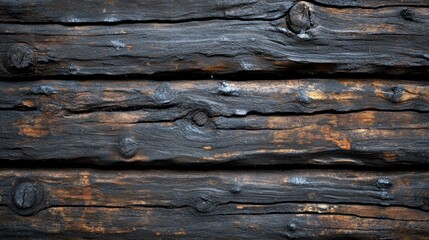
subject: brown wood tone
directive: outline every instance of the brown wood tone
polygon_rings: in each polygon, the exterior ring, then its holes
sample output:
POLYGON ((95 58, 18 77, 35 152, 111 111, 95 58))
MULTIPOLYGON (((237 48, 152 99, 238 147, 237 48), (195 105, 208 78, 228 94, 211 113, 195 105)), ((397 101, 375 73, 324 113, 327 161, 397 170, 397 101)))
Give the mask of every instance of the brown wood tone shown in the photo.
POLYGON ((164 164, 178 163, 185 164, 229 163, 242 165, 303 164, 383 166, 392 166, 396 164, 428 164, 429 142, 428 83, 397 80, 393 86, 389 80, 373 80, 369 81, 308 79, 283 81, 183 81, 87 81, 83 82, 67 81, 1 82, 0 114, 0 160, 59 160, 106 164, 132 162, 164 164))
POLYGON ((276 239, 285 238, 296 239, 425 239, 429 234, 429 174, 425 172, 373 172, 341 170, 237 171, 171 171, 161 170, 139 171, 55 170, 1 170, 0 175, 1 196, 0 201, 0 237, 5 238, 81 237, 86 238, 101 237, 109 239, 124 237, 132 239, 151 238, 191 238, 276 239))
MULTIPOLYGON (((409 1, 392 5, 393 1, 349 1, 319 1, 315 3, 301 1, 295 4, 289 1, 214 1, 210 3, 190 1, 197 10, 185 5, 180 8, 162 7, 170 2, 162 1, 141 12, 139 7, 133 9, 138 12, 127 15, 122 9, 121 5, 103 1, 110 14, 96 13, 104 10, 103 6, 94 14, 90 5, 76 17, 76 10, 68 9, 65 4, 63 11, 52 11, 53 6, 63 5, 63 2, 45 1, 36 7, 29 3, 3 1, 2 16, 3 21, 0 25, 0 51, 2 60, 0 76, 4 78, 81 75, 111 75, 175 73, 210 73, 217 74, 241 72, 269 72, 286 70, 290 73, 315 74, 358 73, 385 73, 429 76, 429 53, 427 45, 429 20, 429 5, 420 1, 409 1), (124 21, 124 24, 110 24, 58 25, 56 21, 77 22, 124 21), (34 15, 32 11, 38 12, 35 24, 19 23, 34 15), (11 22, 7 22, 6 16, 12 15, 11 22), (132 24, 132 20, 147 21, 132 24), (47 6, 47 11, 36 10, 47 6), (39 24, 51 20, 55 23, 39 24), (173 11, 170 16, 165 11, 173 11), (146 12, 158 12, 151 15, 146 12)), ((100 1, 93 1, 95 7, 100 1)))

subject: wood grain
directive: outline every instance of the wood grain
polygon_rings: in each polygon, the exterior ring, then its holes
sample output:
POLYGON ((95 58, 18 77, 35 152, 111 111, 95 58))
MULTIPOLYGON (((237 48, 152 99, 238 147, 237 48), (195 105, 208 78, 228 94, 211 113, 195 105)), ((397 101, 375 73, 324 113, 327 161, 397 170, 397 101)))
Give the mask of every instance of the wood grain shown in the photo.
MULTIPOLYGON (((130 0, 125 2, 119 1, 112 1, 96 0, 80 2, 77 7, 75 1, 67 0, 60 1, 50 0, 39 1, 35 4, 31 2, 8 0, 0 0, 0 22, 46 23, 69 23, 73 24, 86 23, 108 23, 126 21, 176 21, 197 20, 214 18, 231 19, 274 19, 282 17, 288 9, 299 1, 283 0, 253 1, 243 0, 231 0, 227 1, 217 0, 206 2, 187 0, 148 0, 144 1, 130 0)), ((397 0, 381 0, 377 1, 365 0, 313 0, 312 3, 328 7, 342 7, 376 8, 396 6, 401 5, 411 7, 429 7, 429 4, 423 0, 402 0, 399 5, 397 0)))
MULTIPOLYGON (((0 72, 2 78, 25 77, 103 75, 151 74, 168 73, 198 73, 219 74, 243 72, 283 72, 304 74, 375 73, 380 74, 387 73, 391 75, 406 74, 410 76, 428 76, 429 56, 427 47, 429 16, 428 8, 403 5, 379 8, 341 7, 321 6, 306 2, 299 2, 288 11, 284 11, 282 17, 274 20, 257 19, 239 20, 210 19, 200 21, 156 22, 110 25, 77 25, 73 26, 52 24, 20 24, 14 22, 0 25, 0 51, 3 62, 0 72), (22 64, 23 54, 27 60, 22 64)), ((265 2, 269 10, 269 2, 265 2)))
POLYGON ((427 164, 429 140, 428 85, 423 82, 398 81, 392 86, 387 79, 370 81, 309 79, 284 81, 175 81, 167 82, 145 81, 45 81, 13 83, 9 82, 0 83, 2 95, 0 99, 1 116, 0 139, 0 160, 27 160, 36 161, 49 160, 103 164, 138 162, 142 164, 203 164, 225 163, 243 165, 299 164, 379 166, 392 166, 398 164, 427 164))
POLYGON ((429 111, 429 83, 425 81, 412 81, 388 79, 305 79, 240 81, 210 80, 154 81, 142 79, 138 80, 101 80, 85 81, 63 80, 21 81, 0 81, 0 110, 14 110, 25 111, 38 110, 47 114, 58 114, 62 112, 75 113, 145 111, 160 109, 164 115, 155 120, 173 120, 189 112, 201 110, 212 116, 242 116, 250 114, 279 114, 331 112, 343 112, 367 110, 390 111, 401 111, 406 110, 420 112, 429 111))
POLYGON ((56 170, 23 170, 1 170, 0 175, 1 196, 0 203, 0 216, 5 221, 0 221, 1 238, 46 237, 118 238, 183 238, 187 239, 216 238, 245 238, 258 239, 262 238, 339 239, 378 239, 382 238, 397 239, 423 239, 429 234, 428 193, 428 172, 367 172, 343 170, 235 171, 166 171, 162 170, 140 171, 56 170), (33 209, 29 216, 21 216, 22 209, 17 209, 12 200, 14 188, 18 182, 30 182, 42 190, 44 194, 43 201, 33 209))
POLYGON ((76 2, 65 0, 60 2, 52 0, 39 1, 36 5, 29 2, 19 2, 8 0, 2 0, 0 3, 0 22, 39 22, 47 23, 51 22, 58 23, 94 23, 105 22, 110 23, 124 21, 177 21, 207 19, 213 18, 236 19, 273 19, 281 17, 294 2, 289 0, 284 1, 278 0, 259 1, 237 0, 224 1, 218 0, 207 2, 188 0, 164 0, 158 1, 154 0, 142 1, 133 0, 129 1, 105 1, 101 0, 89 1, 85 1, 76 6, 76 2))
POLYGON ((214 0, 206 1, 184 0, 93 0, 89 1, 53 0, 26 1, 0 0, 0 167, 0 239, 345 239, 404 240, 429 239, 429 115, 429 2, 425 0, 214 0))

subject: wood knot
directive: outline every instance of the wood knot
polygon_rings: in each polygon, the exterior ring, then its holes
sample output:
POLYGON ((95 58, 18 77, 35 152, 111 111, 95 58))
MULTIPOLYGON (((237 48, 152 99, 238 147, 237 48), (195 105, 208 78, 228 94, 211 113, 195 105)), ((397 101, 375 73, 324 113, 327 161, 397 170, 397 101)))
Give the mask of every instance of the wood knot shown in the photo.
POLYGON ((311 8, 309 4, 304 2, 299 2, 292 6, 287 14, 286 19, 289 27, 291 31, 297 34, 301 34, 306 32, 308 30, 313 26, 311 14, 311 8))
POLYGON ((400 103, 404 94, 405 90, 402 86, 393 86, 391 89, 390 93, 388 93, 388 96, 387 96, 390 101, 394 103, 400 103))
POLYGON ((309 96, 307 91, 303 90, 299 90, 298 95, 296 98, 296 100, 298 103, 307 104, 311 103, 312 99, 309 96))
POLYGON ((238 194, 241 193, 242 189, 241 185, 237 184, 236 184, 232 186, 229 191, 234 194, 238 194))
POLYGON ((288 231, 292 231, 293 232, 297 231, 298 227, 297 227, 296 223, 292 222, 288 224, 287 224, 286 228, 288 231))
POLYGON ((407 8, 403 9, 400 13, 400 16, 404 19, 410 21, 415 21, 415 12, 407 8))
POLYGON ((208 115, 204 112, 200 111, 201 112, 198 112, 194 114, 192 119, 193 121, 196 125, 201 127, 205 125, 209 120, 209 119, 208 115))
POLYGON ((390 188, 394 185, 393 184, 392 180, 391 180, 387 178, 381 178, 377 180, 375 186, 376 184, 376 187, 380 189, 385 189, 390 188))
POLYGON ((35 55, 33 49, 28 45, 24 43, 19 43, 11 45, 6 55, 5 63, 5 67, 9 70, 13 72, 23 71, 24 70, 28 70, 33 66, 35 65, 35 55))
POLYGON ((127 158, 131 158, 135 156, 137 152, 138 148, 137 144, 133 139, 129 138, 125 138, 118 143, 118 147, 119 151, 123 157, 127 158))
POLYGON ((49 85, 42 85, 40 86, 36 86, 32 87, 31 92, 32 94, 37 95, 45 95, 50 96, 50 95, 58 93, 58 91, 53 87, 49 85))
POLYGON ((157 87, 153 96, 152 97, 153 101, 158 105, 165 105, 170 103, 174 101, 176 97, 176 95, 172 90, 169 84, 168 83, 164 83, 157 87))
POLYGON ((216 205, 215 203, 210 196, 206 195, 200 195, 194 199, 193 206, 193 208, 197 211, 201 213, 209 213, 215 210, 216 205))
POLYGON ((13 204, 11 207, 14 211, 21 215, 29 215, 33 214, 38 211, 44 197, 44 191, 42 187, 34 181, 21 181, 15 185, 12 193, 12 197, 11 201, 13 204))
POLYGON ((218 93, 221 95, 226 96, 239 96, 240 92, 240 90, 239 89, 232 86, 226 82, 222 82, 218 89, 218 93))

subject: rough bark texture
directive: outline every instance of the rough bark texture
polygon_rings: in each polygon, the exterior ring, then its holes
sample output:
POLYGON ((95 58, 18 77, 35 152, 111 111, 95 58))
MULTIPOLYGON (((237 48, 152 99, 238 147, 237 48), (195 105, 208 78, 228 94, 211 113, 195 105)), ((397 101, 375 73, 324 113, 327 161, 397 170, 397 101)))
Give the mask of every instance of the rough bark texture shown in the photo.
POLYGON ((334 171, 304 170, 282 171, 191 171, 130 171, 116 172, 88 170, 18 170, 2 170, 0 174, 1 197, 0 214, 3 220, 0 224, 0 237, 55 237, 112 238, 123 237, 135 239, 148 238, 200 238, 219 238, 282 239, 286 238, 323 239, 425 239, 429 233, 428 195, 429 191, 429 176, 427 172, 394 172, 386 173, 340 170, 334 171), (30 182, 43 192, 43 200, 29 212, 17 208, 12 197, 17 185, 30 182))

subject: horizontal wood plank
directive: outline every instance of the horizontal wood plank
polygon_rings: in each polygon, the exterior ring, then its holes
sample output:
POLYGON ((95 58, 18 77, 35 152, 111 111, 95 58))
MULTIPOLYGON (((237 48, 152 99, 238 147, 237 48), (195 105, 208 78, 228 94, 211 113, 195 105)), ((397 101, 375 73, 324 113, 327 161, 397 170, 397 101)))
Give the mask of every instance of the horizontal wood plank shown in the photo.
POLYGON ((134 21, 178 21, 216 18, 233 19, 274 19, 280 17, 293 5, 294 1, 288 0, 249 1, 247 0, 231 0, 227 1, 217 0, 207 2, 190 0, 154 0, 140 1, 136 0, 124 1, 107 1, 101 0, 85 1, 76 6, 76 2, 65 0, 60 1, 50 0, 38 1, 37 4, 29 2, 19 2, 8 0, 0 0, 0 22, 47 22, 80 23, 134 21))
POLYGON ((99 75, 155 74, 176 72, 219 74, 241 72, 262 72, 285 71, 304 74, 369 73, 407 74, 411 76, 428 75, 429 58, 427 46, 429 18, 429 11, 425 7, 396 6, 373 9, 361 8, 339 8, 315 5, 307 2, 299 2, 293 6, 285 16, 275 20, 226 20, 216 19, 196 22, 119 24, 119 25, 96 25, 68 26, 52 24, 0 24, 0 51, 3 63, 0 69, 0 76, 4 78, 81 75, 99 75))
MULTIPOLYGON (((229 163, 249 165, 292 164, 344 164, 374 166, 388 166, 398 164, 427 164, 429 139, 429 112, 403 111, 398 112, 366 110, 338 113, 323 112, 303 115, 275 113, 267 115, 251 112, 232 115, 212 115, 199 108, 191 109, 181 108, 171 111, 167 105, 162 108, 148 109, 129 109, 124 111, 58 112, 3 110, 0 116, 0 160, 59 160, 72 162, 76 161, 100 164, 139 162, 143 164, 168 164, 172 163, 185 164, 229 163)), ((169 92, 162 89, 162 96, 169 92)))
POLYGON ((396 81, 394 86, 388 80, 357 81, 352 80, 307 79, 303 80, 275 81, 172 81, 168 82, 144 81, 66 81, 1 82, 0 114, 0 160, 55 160, 101 164, 136 162, 144 164, 199 164, 228 163, 249 165, 292 164, 344 164, 374 166, 386 166, 398 164, 427 164, 429 140, 429 86, 426 82, 396 81))
POLYGON ((106 80, 78 81, 68 80, 16 81, 0 82, 0 110, 10 110, 25 111, 38 110, 47 114, 59 114, 63 112, 75 113, 144 111, 148 111, 157 109, 165 114, 154 120, 173 120, 188 113, 200 110, 211 116, 244 116, 250 114, 274 114, 332 112, 342 112, 368 110, 391 111, 401 111, 406 110, 420 112, 429 111, 429 81, 419 81, 366 79, 305 79, 283 80, 235 81, 216 80, 153 81, 143 80, 106 80))
MULTIPOLYGON (((236 19, 275 19, 283 16, 292 5, 299 1, 285 0, 251 1, 245 0, 231 0, 227 1, 217 0, 206 2, 187 0, 148 0, 144 1, 130 0, 125 2, 121 1, 113 1, 95 0, 82 2, 77 6, 75 1, 67 0, 58 1, 52 0, 47 0, 35 2, 7 0, 0 0, 0 22, 47 23, 51 22, 56 23, 92 23, 130 21, 178 21, 206 19, 213 18, 236 19)), ((377 8, 393 6, 398 6, 398 0, 381 0, 377 1, 365 0, 351 0, 347 1, 337 0, 314 0, 309 2, 320 5, 332 7, 346 7, 377 8)), ((429 4, 423 0, 402 0, 399 5, 411 7, 429 7, 429 4)))
POLYGON ((391 80, 371 79, 360 80, 354 79, 303 79, 281 80, 239 81, 213 80, 155 81, 143 80, 102 80, 84 81, 62 80, 24 81, 19 82, 11 81, 0 81, 0 110, 9 110, 26 111, 37 110, 49 114, 57 114, 61 112, 79 113, 133 111, 141 110, 146 111, 157 109, 166 109, 164 117, 157 120, 172 120, 193 111, 201 110, 212 116, 243 116, 249 114, 271 114, 333 112, 342 112, 366 110, 393 111, 399 111, 406 110, 420 112, 429 111, 429 83, 424 81, 391 80))
POLYGON ((82 237, 86 238, 101 237, 109 239, 120 237, 133 238, 197 238, 245 238, 256 239, 265 238, 336 239, 353 238, 378 239, 382 238, 397 239, 424 239, 429 233, 428 172, 363 172, 344 170, 236 171, 181 172, 160 170, 150 171, 46 170, 24 170, 1 170, 0 175, 1 196, 0 201, 0 236, 8 238, 15 237, 82 237), (16 207, 25 203, 36 203, 24 209, 16 207), (33 202, 34 192, 38 193, 40 200, 33 202), (26 186, 24 194, 19 190, 26 186))

